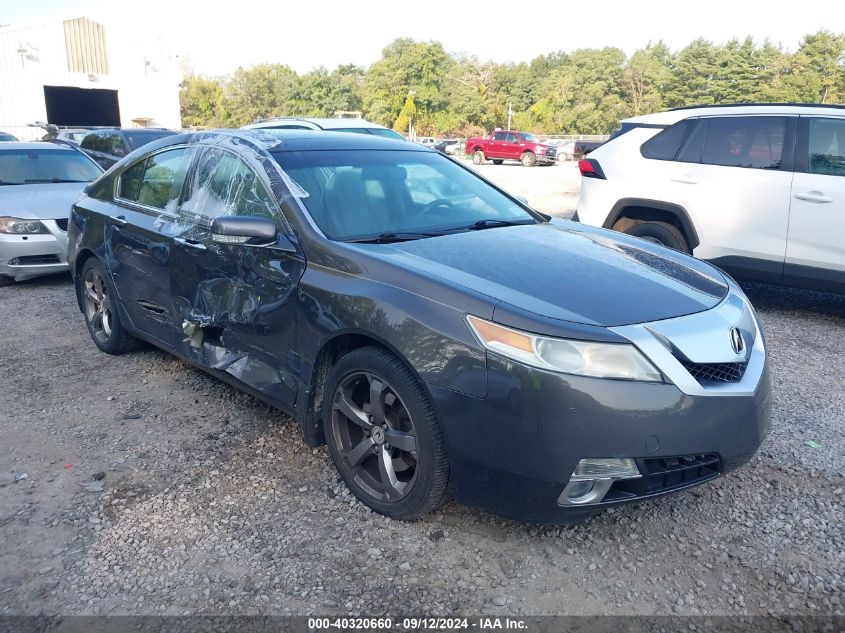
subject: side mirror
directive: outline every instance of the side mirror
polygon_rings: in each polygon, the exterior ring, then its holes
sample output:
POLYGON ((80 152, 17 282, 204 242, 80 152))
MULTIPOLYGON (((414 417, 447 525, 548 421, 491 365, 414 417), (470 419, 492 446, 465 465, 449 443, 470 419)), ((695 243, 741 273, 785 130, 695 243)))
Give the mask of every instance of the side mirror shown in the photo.
POLYGON ((268 218, 249 216, 225 216, 214 219, 211 229, 212 239, 216 243, 233 245, 266 246, 276 243, 277 235, 277 227, 274 221, 268 218))

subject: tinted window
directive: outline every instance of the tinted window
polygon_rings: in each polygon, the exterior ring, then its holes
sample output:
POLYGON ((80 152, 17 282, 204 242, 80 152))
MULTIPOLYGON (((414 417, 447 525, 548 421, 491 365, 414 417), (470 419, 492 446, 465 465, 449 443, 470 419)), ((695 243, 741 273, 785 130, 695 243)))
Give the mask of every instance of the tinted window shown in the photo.
POLYGON ((120 134, 116 132, 112 132, 103 134, 103 147, 102 151, 106 153, 118 156, 124 156, 127 154, 126 147, 120 134))
POLYGON ((509 133, 508 135, 507 133, 507 142, 512 143, 518 143, 519 141, 517 135, 513 133, 509 133))
POLYGON ((272 198, 251 168, 238 157, 226 151, 215 149, 206 149, 197 162, 188 191, 188 196, 183 206, 183 211, 192 221, 210 225, 214 218, 230 215, 240 215, 259 216, 276 219, 275 205, 272 198))
POLYGON ((178 148, 156 154, 126 170, 121 176, 119 187, 120 197, 129 200, 136 201, 141 204, 174 213, 176 212, 179 198, 193 151, 187 148, 178 148))
POLYGON ((688 136, 676 158, 676 161, 696 163, 700 163, 708 124, 708 119, 698 121, 693 130, 688 136))
POLYGON ((80 144, 81 148, 92 150, 96 149, 96 145, 98 137, 97 133, 88 133, 82 140, 80 144))
POLYGON ((175 133, 168 130, 148 130, 139 129, 135 130, 123 130, 131 149, 137 149, 150 142, 173 135, 175 133))
POLYGON ((651 159, 662 160, 673 160, 695 120, 688 119, 679 122, 662 131, 644 143, 641 147, 641 153, 643 157, 651 159))
POLYGON ((839 176, 845 176, 845 120, 839 119, 809 118, 808 123, 809 134, 808 157, 808 173, 839 176))
POLYGON ((710 119, 702 159, 703 163, 715 165, 767 169, 775 169, 780 168, 787 123, 786 117, 719 117, 710 119))
POLYGON ((143 177, 144 171, 146 164, 146 160, 142 160, 123 172, 120 178, 119 185, 119 191, 118 196, 126 200, 137 201, 140 184, 143 177))
POLYGON ((498 141, 505 141, 507 136, 508 135, 504 132, 495 132, 493 138, 493 140, 498 141))
POLYGON ((309 196, 300 199, 315 222, 327 236, 338 240, 365 239, 392 232, 444 232, 462 228, 481 220, 504 220, 530 223, 536 221, 521 206, 468 171, 437 153, 412 151, 304 151, 300 152, 281 152, 274 155, 285 171, 309 196))
POLYGON ((49 149, 17 149, 0 151, 0 185, 53 182, 91 182, 103 172, 88 158, 76 150, 49 149))

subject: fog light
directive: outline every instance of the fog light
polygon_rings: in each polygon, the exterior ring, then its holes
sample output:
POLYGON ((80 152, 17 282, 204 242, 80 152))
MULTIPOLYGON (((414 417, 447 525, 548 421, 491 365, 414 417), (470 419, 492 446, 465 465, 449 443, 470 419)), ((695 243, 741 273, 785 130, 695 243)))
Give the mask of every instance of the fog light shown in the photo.
POLYGON ((580 505, 593 504, 601 502, 615 480, 642 477, 634 459, 628 458, 590 458, 580 460, 573 473, 569 482, 557 500, 560 505, 580 505))

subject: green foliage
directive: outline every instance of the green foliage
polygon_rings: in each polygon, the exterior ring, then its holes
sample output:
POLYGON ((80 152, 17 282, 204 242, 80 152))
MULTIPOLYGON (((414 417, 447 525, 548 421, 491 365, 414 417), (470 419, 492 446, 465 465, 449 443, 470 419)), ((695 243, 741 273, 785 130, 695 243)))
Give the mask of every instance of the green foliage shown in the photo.
POLYGON ((845 101, 845 35, 822 31, 805 36, 798 50, 791 54, 768 40, 759 45, 749 38, 717 45, 700 38, 675 53, 662 42, 650 43, 627 58, 618 48, 583 49, 567 54, 559 51, 517 64, 483 62, 474 57, 448 54, 440 43, 398 39, 383 49, 381 58, 366 69, 352 65, 340 66, 330 72, 322 67, 300 76, 283 64, 262 64, 246 69, 240 68, 226 81, 188 75, 179 92, 184 126, 240 125, 270 115, 332 116, 338 111, 363 111, 365 118, 406 133, 410 123, 420 135, 466 135, 507 125, 508 103, 514 108, 513 126, 541 133, 608 133, 623 118, 685 105, 758 101, 785 101, 831 103, 845 101))

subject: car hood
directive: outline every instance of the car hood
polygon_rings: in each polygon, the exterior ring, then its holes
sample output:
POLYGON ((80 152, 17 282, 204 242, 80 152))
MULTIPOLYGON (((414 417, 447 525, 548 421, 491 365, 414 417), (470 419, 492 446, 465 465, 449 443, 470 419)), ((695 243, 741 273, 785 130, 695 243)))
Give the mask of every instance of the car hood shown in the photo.
POLYGON ((654 321, 695 313, 714 307, 726 296, 728 287, 724 277, 714 268, 697 260, 638 239, 565 221, 471 231, 433 238, 376 246, 385 258, 491 297, 525 312, 563 321, 607 327, 654 321))
POLYGON ((12 185, 0 185, 0 216, 9 216, 24 219, 56 219, 69 217, 72 204, 80 197, 88 183, 38 183, 36 184, 12 185))

